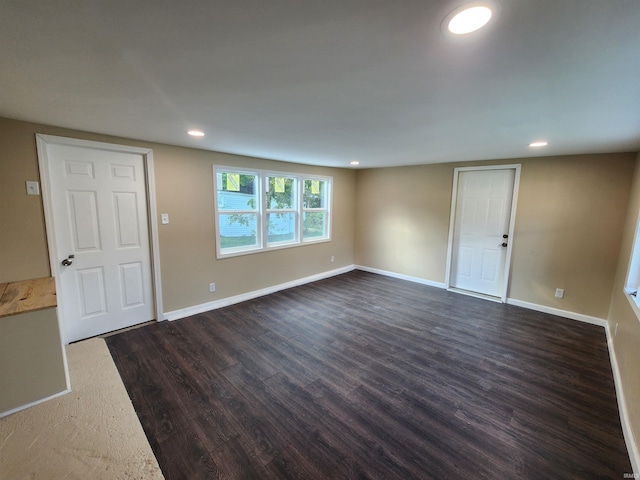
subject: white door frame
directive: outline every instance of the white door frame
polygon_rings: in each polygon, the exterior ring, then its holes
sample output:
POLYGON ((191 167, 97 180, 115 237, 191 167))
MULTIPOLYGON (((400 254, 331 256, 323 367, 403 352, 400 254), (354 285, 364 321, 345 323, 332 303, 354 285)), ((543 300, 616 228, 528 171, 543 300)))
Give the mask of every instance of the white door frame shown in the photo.
MULTIPOLYGON (((504 269, 504 284, 500 299, 502 303, 506 303, 510 277, 510 267, 511 261, 514 229, 516 214, 516 210, 519 188, 521 164, 507 164, 505 165, 477 166, 465 167, 458 167, 454 169, 454 173, 450 217, 445 284, 446 289, 451 289, 451 266, 453 254, 453 245, 457 203, 458 178, 460 172, 469 171, 494 170, 506 170, 513 169, 515 173, 510 217, 509 222, 508 243, 504 269)), ((478 294, 479 297, 488 298, 486 295, 478 294)))
MULTIPOLYGON (((58 258, 58 252, 55 234, 51 184, 47 148, 47 144, 74 146, 99 150, 138 154, 142 156, 145 174, 146 200, 145 200, 148 216, 150 256, 156 321, 164 320, 160 266, 158 230, 153 153, 152 149, 128 146, 42 134, 36 134, 36 140, 46 228, 51 274, 57 278, 60 272, 61 258, 58 258)), ((63 343, 68 343, 65 337, 63 343)), ((58 296, 59 301, 63 296, 58 296)))

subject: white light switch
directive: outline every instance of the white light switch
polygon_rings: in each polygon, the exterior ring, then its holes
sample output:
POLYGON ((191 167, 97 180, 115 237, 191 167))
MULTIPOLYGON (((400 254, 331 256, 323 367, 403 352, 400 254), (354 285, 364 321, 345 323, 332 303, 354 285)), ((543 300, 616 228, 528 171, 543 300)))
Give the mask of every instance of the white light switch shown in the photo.
POLYGON ((40 193, 39 187, 39 183, 36 181, 26 181, 26 186, 27 194, 30 195, 39 195, 40 193))
POLYGON ((169 224, 169 215, 167 214, 161 214, 161 223, 164 224, 169 224))

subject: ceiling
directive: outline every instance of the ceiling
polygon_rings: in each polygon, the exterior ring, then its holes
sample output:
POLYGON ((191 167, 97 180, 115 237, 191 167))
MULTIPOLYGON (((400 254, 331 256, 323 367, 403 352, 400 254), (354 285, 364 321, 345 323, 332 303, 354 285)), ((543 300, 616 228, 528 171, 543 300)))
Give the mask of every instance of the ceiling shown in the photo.
POLYGON ((356 159, 360 168, 535 156, 640 150, 640 2, 636 0, 498 0, 501 12, 486 29, 457 39, 441 30, 444 16, 464 2, 459 0, 146 0, 0 0, 0 116, 150 141, 307 164, 346 167, 356 159), (185 132, 193 127, 205 131, 205 138, 191 138, 185 132), (527 144, 543 138, 550 144, 542 149, 530 149, 527 144))

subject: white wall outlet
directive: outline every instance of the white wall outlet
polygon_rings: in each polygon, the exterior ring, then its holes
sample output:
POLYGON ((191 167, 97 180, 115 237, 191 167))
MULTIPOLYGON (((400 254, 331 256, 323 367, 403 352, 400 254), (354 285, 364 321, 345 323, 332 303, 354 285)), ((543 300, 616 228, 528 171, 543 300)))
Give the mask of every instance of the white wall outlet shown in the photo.
POLYGON ((216 287, 215 283, 210 283, 209 286, 209 291, 211 292, 215 292, 216 287))
POLYGON ((28 195, 40 195, 39 182, 35 181, 26 181, 26 190, 28 195))
POLYGON ((617 332, 619 324, 620 323, 616 323, 614 333, 614 337, 617 336, 617 332))
POLYGON ((335 257, 332 255, 330 258, 330 262, 333 263, 335 261, 335 257))
POLYGON ((169 224, 169 215, 165 213, 166 214, 161 214, 161 223, 164 224, 169 224))
POLYGON ((555 292, 555 297, 561 299, 564 297, 564 289, 557 288, 555 292))

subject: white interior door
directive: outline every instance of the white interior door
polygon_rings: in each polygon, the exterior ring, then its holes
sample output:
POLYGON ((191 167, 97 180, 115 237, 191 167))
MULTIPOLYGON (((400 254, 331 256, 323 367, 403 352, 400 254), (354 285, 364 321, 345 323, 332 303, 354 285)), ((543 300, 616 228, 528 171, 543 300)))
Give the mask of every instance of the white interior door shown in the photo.
POLYGON ((86 338, 140 323, 156 318, 153 294, 145 169, 143 154, 89 147, 80 145, 44 143, 52 217, 55 251, 50 253, 58 260, 54 267, 58 292, 58 311, 66 343, 86 338))
POLYGON ((502 297, 506 279, 506 261, 509 242, 510 224, 516 170, 512 168, 504 169, 468 170, 458 172, 457 193, 455 201, 455 216, 450 265, 449 287, 496 297, 502 297))

